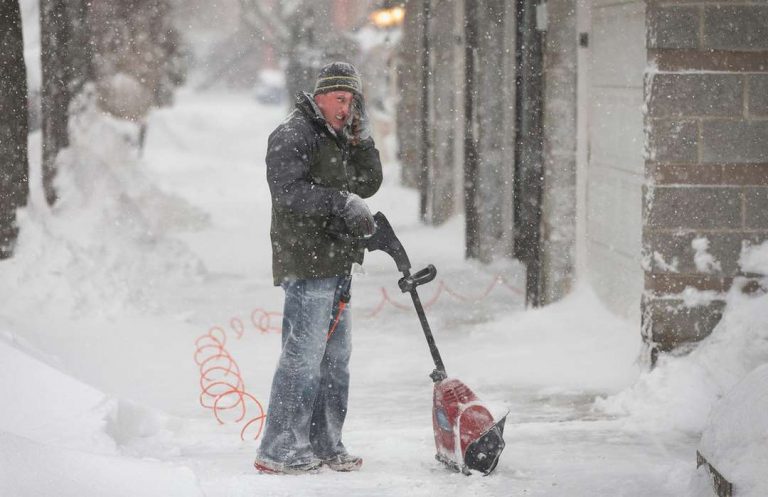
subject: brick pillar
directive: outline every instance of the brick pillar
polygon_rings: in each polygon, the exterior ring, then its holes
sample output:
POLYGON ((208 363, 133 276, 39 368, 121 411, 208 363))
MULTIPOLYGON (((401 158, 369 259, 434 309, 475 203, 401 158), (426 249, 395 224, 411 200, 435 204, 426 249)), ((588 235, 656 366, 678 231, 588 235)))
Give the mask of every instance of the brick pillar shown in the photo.
POLYGON ((724 305, 723 298, 736 276, 740 276, 738 261, 743 245, 760 243, 768 238, 768 5, 749 2, 684 2, 647 0, 647 39, 648 69, 645 82, 647 155, 643 221, 643 246, 645 266, 645 290, 642 303, 644 339, 663 352, 706 337, 719 321, 724 305), (686 304, 686 296, 700 296, 696 305, 686 304))

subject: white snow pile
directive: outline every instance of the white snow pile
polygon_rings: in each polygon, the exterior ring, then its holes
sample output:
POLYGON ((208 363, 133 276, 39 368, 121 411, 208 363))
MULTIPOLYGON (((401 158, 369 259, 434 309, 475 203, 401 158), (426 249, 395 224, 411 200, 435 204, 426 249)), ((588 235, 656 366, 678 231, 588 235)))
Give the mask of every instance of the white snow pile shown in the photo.
POLYGON ((692 240, 691 245, 695 252, 694 257, 694 262, 699 272, 708 273, 721 270, 721 265, 712 254, 709 253, 709 249, 710 241, 705 237, 700 237, 692 240))
MULTIPOLYGON (((446 349, 446 356, 466 356, 477 342, 494 343, 493 349, 484 352, 474 363, 496 364, 496 375, 509 384, 537 390, 541 393, 606 392, 618 392, 638 376, 638 366, 635 362, 640 346, 640 337, 631 324, 611 313, 587 285, 582 285, 564 299, 544 308, 511 313, 497 318, 493 322, 476 324, 467 335, 446 349), (454 346, 461 350, 452 350, 454 346)), ((459 375, 466 382, 482 387, 492 378, 484 368, 470 368, 459 375)))
MULTIPOLYGON (((704 427, 712 405, 730 390, 734 385, 757 367, 768 362, 768 294, 764 290, 768 285, 768 278, 761 279, 763 290, 745 294, 746 278, 736 278, 726 297, 726 306, 722 320, 709 337, 704 340, 689 354, 682 357, 663 355, 654 369, 643 374, 633 386, 617 395, 597 401, 596 408, 613 414, 628 415, 626 422, 641 429, 656 430, 682 430, 698 434, 704 427)), ((758 246, 744 246, 740 262, 742 270, 768 277, 768 242, 758 246)))
MULTIPOLYGON (((768 364, 764 364, 753 371, 744 378, 717 403, 711 412, 699 446, 699 451, 713 467, 734 485, 734 494, 743 497, 763 497, 768 495, 768 481, 765 477, 765 472, 768 467, 768 380, 768 364)), ((707 497, 711 495, 711 481, 706 467, 701 466, 692 480, 692 495, 707 497)))
POLYGON ((206 218, 182 199, 162 193, 140 171, 137 144, 140 126, 104 115, 96 106, 92 89, 87 89, 72 105, 78 109, 70 123, 71 144, 59 154, 56 183, 59 200, 53 209, 47 208, 38 183, 40 164, 31 159, 31 206, 19 211, 18 220, 20 233, 14 257, 0 264, 0 299, 9 304, 26 306, 22 309, 5 309, 9 314, 18 315, 35 309, 55 307, 64 313, 83 314, 121 312, 127 307, 147 311, 158 307, 157 297, 168 289, 178 287, 180 282, 201 277, 204 267, 185 245, 163 235, 177 228, 193 228, 206 222, 206 218))
POLYGON ((719 300, 724 298, 724 294, 720 292, 712 290, 699 290, 688 285, 683 291, 675 296, 682 299, 685 306, 691 308, 706 305, 715 300, 719 300))
POLYGON ((740 255, 739 264, 743 271, 747 273, 753 273, 766 275, 766 268, 768 268, 768 241, 764 241, 761 245, 752 246, 748 245, 744 246, 740 255))
POLYGON ((662 271, 675 272, 679 272, 679 261, 677 257, 673 257, 671 262, 667 262, 664 258, 663 255, 658 252, 654 251, 653 254, 653 259, 656 264, 662 271))
POLYGON ((10 334, 0 334, 0 387, 5 403, 14 407, 0 410, 0 496, 38 496, 49 495, 81 497, 85 495, 136 496, 201 496, 194 473, 187 467, 129 457, 123 454, 141 455, 141 446, 163 440, 170 419, 153 411, 110 399, 100 392, 21 352, 5 340, 10 334))

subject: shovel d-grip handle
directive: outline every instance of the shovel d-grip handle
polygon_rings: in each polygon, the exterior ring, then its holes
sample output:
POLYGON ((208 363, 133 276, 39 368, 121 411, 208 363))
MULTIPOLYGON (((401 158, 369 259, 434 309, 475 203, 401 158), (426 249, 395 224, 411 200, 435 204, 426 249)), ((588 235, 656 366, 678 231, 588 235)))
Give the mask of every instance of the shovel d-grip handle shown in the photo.
POLYGON ((436 276, 436 269, 431 263, 428 266, 412 275, 406 275, 398 281, 398 285, 403 293, 407 293, 419 286, 431 282, 436 276))

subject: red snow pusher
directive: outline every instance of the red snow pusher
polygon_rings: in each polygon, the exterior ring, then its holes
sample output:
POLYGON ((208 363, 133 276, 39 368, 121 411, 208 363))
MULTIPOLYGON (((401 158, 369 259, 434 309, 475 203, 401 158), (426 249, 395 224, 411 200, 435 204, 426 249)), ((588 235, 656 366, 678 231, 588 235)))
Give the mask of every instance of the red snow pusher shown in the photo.
POLYGON ((414 274, 410 273, 410 262, 402 245, 385 216, 380 212, 374 216, 377 231, 365 241, 368 251, 382 250, 392 257, 403 276, 397 283, 402 292, 410 294, 430 350, 435 367, 430 376, 434 382, 433 397, 433 427, 437 452, 435 458, 454 471, 470 474, 471 469, 487 475, 494 471, 504 448, 503 431, 506 416, 496 421, 489 410, 465 384, 457 379, 448 378, 417 291, 418 286, 431 282, 436 277, 436 269, 432 264, 414 274))

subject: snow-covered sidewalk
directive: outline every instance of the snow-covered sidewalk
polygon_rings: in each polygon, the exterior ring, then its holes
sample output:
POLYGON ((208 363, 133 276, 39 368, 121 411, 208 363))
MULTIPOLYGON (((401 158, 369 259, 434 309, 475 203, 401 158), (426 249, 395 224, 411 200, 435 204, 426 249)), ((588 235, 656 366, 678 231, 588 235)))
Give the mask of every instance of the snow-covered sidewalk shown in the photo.
MULTIPOLYGON (((17 259, 0 264, 0 296, 7 303, 0 312, 0 392, 5 402, 0 414, 0 495, 146 496, 451 495, 683 496, 695 465, 696 435, 677 431, 655 431, 626 418, 612 417, 594 408, 595 398, 620 392, 637 380, 640 343, 638 328, 607 313, 586 287, 558 304, 539 310, 524 310, 521 267, 511 262, 485 266, 463 260, 463 221, 458 217, 440 228, 424 227, 417 220, 417 193, 399 187, 397 165, 385 164, 385 185, 369 204, 387 215, 417 269, 431 262, 438 268, 438 280, 420 290, 449 374, 461 379, 500 413, 509 411, 505 436, 507 444, 496 473, 487 478, 448 473, 435 461, 431 422, 431 361, 418 321, 396 284, 399 274, 385 254, 368 254, 364 274, 355 275, 352 300, 354 325, 351 399, 344 443, 366 461, 360 473, 283 477, 258 475, 251 466, 258 442, 239 440, 243 422, 218 425, 213 412, 200 406, 201 378, 194 356, 196 339, 218 325, 228 334, 226 346, 249 393, 265 404, 280 342, 278 333, 258 331, 251 318, 280 312, 282 291, 272 286, 269 245, 269 199, 263 159, 268 134, 284 116, 285 109, 260 106, 244 95, 182 93, 175 106, 152 114, 143 156, 129 161, 114 156, 116 144, 100 142, 111 131, 92 135, 82 146, 103 152, 73 159, 62 202, 54 214, 33 206, 25 214, 17 259)), ((252 403, 247 415, 259 413, 252 403)))

